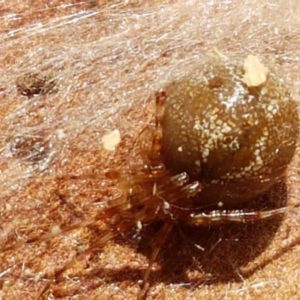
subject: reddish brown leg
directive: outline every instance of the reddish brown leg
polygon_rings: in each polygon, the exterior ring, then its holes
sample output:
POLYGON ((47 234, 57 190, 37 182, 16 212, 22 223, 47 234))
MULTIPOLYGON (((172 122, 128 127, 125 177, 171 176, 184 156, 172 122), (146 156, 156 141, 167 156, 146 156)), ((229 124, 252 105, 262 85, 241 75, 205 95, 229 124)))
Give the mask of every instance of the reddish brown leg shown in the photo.
POLYGON ((152 143, 149 155, 148 154, 149 163, 150 163, 148 167, 150 171, 151 172, 155 174, 164 171, 164 167, 161 161, 161 157, 162 137, 163 134, 162 129, 162 120, 164 113, 164 106, 166 98, 166 93, 163 91, 161 91, 156 93, 156 100, 155 105, 156 109, 155 114, 155 126, 154 130, 152 143))
POLYGON ((206 225, 210 225, 217 224, 221 222, 237 222, 246 223, 268 218, 280 215, 286 212, 287 207, 280 208, 264 211, 256 211, 234 210, 216 210, 209 212, 193 213, 189 215, 189 219, 186 221, 190 224, 199 226, 206 225))
POLYGON ((132 228, 133 227, 131 223, 126 221, 121 221, 111 230, 109 230, 95 242, 89 248, 78 255, 77 255, 66 264, 61 269, 56 271, 53 276, 53 277, 46 286, 41 296, 45 296, 51 286, 51 284, 56 282, 58 278, 62 276, 62 275, 66 270, 71 269, 76 262, 81 259, 82 259, 88 254, 94 251, 97 251, 104 247, 107 243, 109 241, 121 234, 126 232, 132 228))
POLYGON ((146 298, 148 287, 147 283, 151 270, 152 266, 164 244, 171 230, 172 230, 173 224, 172 222, 166 222, 160 232, 160 233, 157 238, 149 261, 149 264, 144 274, 143 279, 141 285, 141 289, 137 296, 137 300, 143 300, 146 298))

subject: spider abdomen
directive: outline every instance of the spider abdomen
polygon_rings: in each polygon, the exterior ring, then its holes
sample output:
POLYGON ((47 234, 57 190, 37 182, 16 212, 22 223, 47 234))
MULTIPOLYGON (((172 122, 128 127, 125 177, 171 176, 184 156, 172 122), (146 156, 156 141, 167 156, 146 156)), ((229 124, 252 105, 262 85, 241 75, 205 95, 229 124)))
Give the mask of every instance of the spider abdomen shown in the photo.
POLYGON ((258 62, 257 58, 250 57, 255 68, 264 67, 263 71, 259 70, 256 77, 247 68, 246 61, 213 59, 207 61, 193 69, 189 74, 170 85, 166 92, 165 110, 162 122, 163 129, 162 148, 163 163, 171 173, 187 172, 192 179, 201 181, 205 187, 201 193, 201 203, 206 204, 222 202, 228 204, 245 201, 265 191, 281 179, 295 152, 298 137, 299 123, 297 105, 292 99, 288 91, 275 74, 269 71, 262 65, 255 66, 258 62))

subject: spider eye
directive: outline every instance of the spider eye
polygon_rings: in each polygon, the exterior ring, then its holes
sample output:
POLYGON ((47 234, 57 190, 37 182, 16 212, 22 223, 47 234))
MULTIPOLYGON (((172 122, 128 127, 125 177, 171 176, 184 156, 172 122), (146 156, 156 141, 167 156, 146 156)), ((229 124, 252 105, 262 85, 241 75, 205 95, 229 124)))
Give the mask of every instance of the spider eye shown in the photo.
POLYGON ((207 201, 213 201, 220 198, 220 192, 224 203, 232 203, 236 201, 242 201, 240 195, 246 200, 255 196, 270 188, 274 184, 279 181, 294 154, 298 137, 299 122, 296 103, 292 99, 287 89, 280 80, 254 57, 250 63, 248 57, 245 61, 239 60, 231 60, 211 59, 199 65, 188 74, 170 86, 167 95, 163 120, 163 130, 162 153, 163 161, 167 169, 172 173, 187 172, 191 178, 202 181, 207 187, 203 192, 207 201))

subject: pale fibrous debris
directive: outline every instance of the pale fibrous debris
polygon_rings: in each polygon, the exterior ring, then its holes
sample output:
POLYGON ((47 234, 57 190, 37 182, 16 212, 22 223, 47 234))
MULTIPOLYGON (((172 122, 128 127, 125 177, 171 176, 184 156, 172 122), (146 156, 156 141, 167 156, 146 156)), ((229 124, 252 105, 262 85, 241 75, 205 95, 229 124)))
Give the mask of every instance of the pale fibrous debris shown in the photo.
POLYGON ((263 63, 261 63, 258 57, 253 55, 248 55, 244 62, 244 69, 245 73, 243 78, 242 81, 249 87, 254 87, 259 86, 262 84, 266 81, 269 70, 263 63))
POLYGON ((226 55, 221 52, 217 47, 213 47, 214 56, 213 54, 212 57, 217 57, 225 60, 229 59, 226 55))
POLYGON ((56 131, 56 135, 59 140, 62 140, 66 138, 66 134, 64 130, 62 129, 57 129, 56 131))
POLYGON ((114 130, 106 134, 102 137, 102 144, 104 149, 108 151, 115 151, 116 147, 118 146, 121 141, 121 138, 120 131, 117 129, 114 130))
POLYGON ((54 237, 55 236, 61 233, 62 231, 59 225, 53 225, 51 228, 51 233, 54 237))

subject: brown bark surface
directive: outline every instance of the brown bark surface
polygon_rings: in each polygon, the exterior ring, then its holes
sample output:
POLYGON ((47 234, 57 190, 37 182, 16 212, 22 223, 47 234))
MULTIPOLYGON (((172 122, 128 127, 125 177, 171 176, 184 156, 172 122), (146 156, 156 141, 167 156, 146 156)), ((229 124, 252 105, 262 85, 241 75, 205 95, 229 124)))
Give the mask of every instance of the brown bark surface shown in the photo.
MULTIPOLYGON (((1 67, 0 90, 1 99, 0 148, 0 299, 135 299, 151 254, 153 240, 159 232, 159 226, 148 226, 141 234, 141 240, 133 236, 133 232, 106 242, 104 247, 96 248, 104 242, 99 238, 106 225, 95 219, 107 201, 119 193, 120 184, 103 179, 104 170, 120 170, 125 173, 137 166, 143 166, 139 145, 143 130, 154 118, 154 93, 165 86, 168 82, 185 74, 188 68, 207 55, 214 55, 217 51, 229 57, 245 57, 249 54, 257 55, 273 66, 298 101, 300 79, 299 46, 300 6, 293 0, 260 1, 256 0, 208 1, 201 0, 120 1, 45 1, 13 0, 0 2, 1 67), (106 150, 101 138, 115 130, 120 132, 121 140, 115 151, 106 150), (75 258, 76 263, 67 266, 62 276, 53 276, 75 258), (73 225, 75 230, 65 231, 73 225)), ((212 228, 175 227, 153 267, 149 281, 148 299, 299 299, 300 265, 300 209, 292 206, 299 204, 300 176, 298 166, 300 157, 298 150, 288 170, 285 182, 275 187, 260 203, 259 208, 267 208, 269 204, 292 207, 283 217, 250 224, 233 224, 212 228)))

